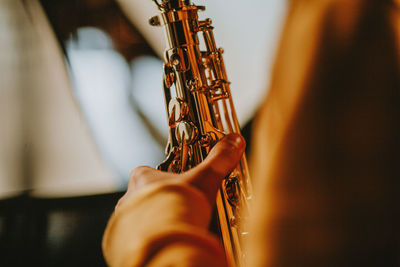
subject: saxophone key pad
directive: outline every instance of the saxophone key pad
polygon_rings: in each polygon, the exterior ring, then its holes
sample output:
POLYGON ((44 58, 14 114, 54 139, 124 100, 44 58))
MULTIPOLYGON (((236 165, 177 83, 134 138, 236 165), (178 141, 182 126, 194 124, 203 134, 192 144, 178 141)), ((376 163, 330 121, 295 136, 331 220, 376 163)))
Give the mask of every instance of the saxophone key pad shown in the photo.
POLYGON ((198 135, 198 130, 196 126, 193 123, 185 121, 180 121, 177 125, 175 129, 175 133, 177 141, 180 143, 184 142, 187 144, 192 144, 197 139, 198 135))
POLYGON ((168 64, 164 63, 163 65, 164 77, 165 84, 167 88, 170 88, 175 81, 176 81, 175 74, 171 65, 172 64, 168 64))
POLYGON ((186 117, 189 112, 188 104, 181 99, 179 98, 172 98, 169 103, 168 105, 168 109, 170 120, 170 125, 174 125, 176 122, 180 122, 181 121, 186 117))

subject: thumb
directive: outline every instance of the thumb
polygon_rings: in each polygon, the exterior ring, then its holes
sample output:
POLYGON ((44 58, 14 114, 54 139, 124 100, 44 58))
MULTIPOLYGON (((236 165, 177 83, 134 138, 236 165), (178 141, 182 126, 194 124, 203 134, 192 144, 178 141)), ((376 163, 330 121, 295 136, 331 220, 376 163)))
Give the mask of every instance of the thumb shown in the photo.
POLYGON ((186 172, 185 175, 188 182, 203 192, 211 203, 214 203, 217 192, 221 184, 221 181, 237 166, 243 154, 245 147, 245 142, 242 136, 238 134, 228 134, 214 146, 204 161, 195 167, 186 172))

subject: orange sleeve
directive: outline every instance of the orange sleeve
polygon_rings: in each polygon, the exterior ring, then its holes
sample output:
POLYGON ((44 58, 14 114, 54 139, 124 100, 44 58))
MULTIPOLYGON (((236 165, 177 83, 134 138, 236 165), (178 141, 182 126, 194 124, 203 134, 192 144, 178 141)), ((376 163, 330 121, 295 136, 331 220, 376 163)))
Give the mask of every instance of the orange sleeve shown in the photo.
POLYGON ((133 197, 113 214, 107 226, 103 239, 103 252, 108 266, 226 266, 223 249, 218 241, 207 229, 211 215, 211 207, 203 194, 196 189, 187 185, 175 184, 164 184, 149 187, 133 197))
POLYGON ((275 64, 268 98, 259 112, 253 138, 251 170, 257 199, 251 229, 252 233, 249 252, 250 266, 355 266, 394 265, 398 260, 398 223, 393 220, 398 214, 399 193, 394 193, 393 188, 399 188, 399 166, 398 162, 400 125, 399 106, 400 70, 399 66, 400 32, 400 1, 349 0, 291 0, 290 6, 275 64))

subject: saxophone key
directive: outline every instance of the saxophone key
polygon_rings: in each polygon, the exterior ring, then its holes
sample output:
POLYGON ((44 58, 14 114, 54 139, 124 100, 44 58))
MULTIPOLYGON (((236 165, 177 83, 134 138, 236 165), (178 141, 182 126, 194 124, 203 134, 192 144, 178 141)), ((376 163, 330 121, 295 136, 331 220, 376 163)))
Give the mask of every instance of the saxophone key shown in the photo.
POLYGON ((164 78, 165 84, 167 88, 170 88, 172 85, 176 80, 175 74, 171 65, 172 64, 165 63, 163 64, 164 78))
POLYGON ((174 98, 172 99, 171 99, 168 105, 168 109, 170 121, 170 126, 174 126, 175 124, 176 123, 181 121, 187 116, 189 112, 189 108, 186 102, 179 98, 174 98))
POLYGON ((198 130, 196 126, 193 123, 185 121, 180 121, 177 125, 175 129, 175 135, 178 142, 180 143, 184 142, 189 145, 190 144, 194 143, 197 139, 198 135, 198 130))
POLYGON ((231 176, 227 178, 224 183, 226 196, 228 201, 231 206, 235 207, 239 205, 240 197, 240 190, 239 181, 237 176, 231 176))
POLYGON ((237 217, 236 216, 232 216, 229 220, 229 223, 231 227, 238 227, 239 225, 239 221, 237 217))

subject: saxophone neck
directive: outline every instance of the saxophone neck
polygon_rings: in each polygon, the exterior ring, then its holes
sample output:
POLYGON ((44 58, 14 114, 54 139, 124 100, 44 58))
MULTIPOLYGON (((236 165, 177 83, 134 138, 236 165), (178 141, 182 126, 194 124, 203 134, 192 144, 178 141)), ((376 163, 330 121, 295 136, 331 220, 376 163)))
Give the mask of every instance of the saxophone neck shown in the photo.
POLYGON ((153 0, 161 11, 165 11, 169 10, 182 8, 182 7, 191 5, 190 0, 161 0, 161 2, 160 2, 157 0, 153 0))

